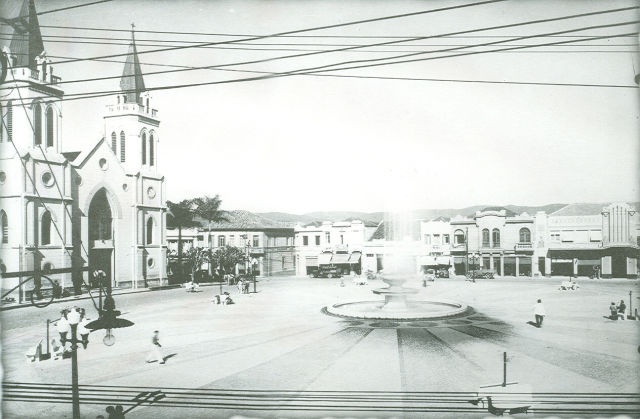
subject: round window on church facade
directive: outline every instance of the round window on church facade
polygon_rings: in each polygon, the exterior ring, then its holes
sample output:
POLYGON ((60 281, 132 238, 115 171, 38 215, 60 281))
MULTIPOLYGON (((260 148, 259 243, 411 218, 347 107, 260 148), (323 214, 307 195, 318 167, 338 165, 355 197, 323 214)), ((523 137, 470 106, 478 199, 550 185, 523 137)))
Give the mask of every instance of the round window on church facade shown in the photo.
POLYGON ((155 189, 153 187, 149 187, 147 190, 147 194, 149 198, 153 199, 156 195, 155 189))
POLYGON ((81 184, 82 186, 82 181, 83 181, 81 176, 80 175, 76 175, 75 181, 76 185, 80 186, 81 184))
POLYGON ((6 180, 6 173, 4 171, 0 171, 0 184, 4 184, 6 180))
POLYGON ((129 187, 128 188, 128 184, 124 183, 123 185, 122 183, 122 187, 123 191, 127 191, 129 187))
POLYGON ((108 168, 108 163, 106 159, 105 158, 101 158, 98 163, 101 169, 106 171, 108 168))
POLYGON ((155 266, 155 262, 153 258, 148 258, 147 260, 147 264, 149 268, 153 268, 155 266))
POLYGON ((41 177, 42 182, 46 187, 50 187, 53 186, 54 182, 54 180, 53 176, 50 172, 46 171, 48 172, 44 172, 41 177))

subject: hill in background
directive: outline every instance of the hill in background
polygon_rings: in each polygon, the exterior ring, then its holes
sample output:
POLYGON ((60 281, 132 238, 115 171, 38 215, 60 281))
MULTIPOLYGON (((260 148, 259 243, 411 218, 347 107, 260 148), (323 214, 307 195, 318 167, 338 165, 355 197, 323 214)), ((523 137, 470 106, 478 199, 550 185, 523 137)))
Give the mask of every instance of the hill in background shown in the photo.
MULTIPOLYGON (((246 229, 255 228, 274 228, 293 227, 298 223, 305 225, 315 222, 329 221, 333 222, 340 221, 348 221, 356 219, 372 224, 377 224, 384 220, 384 212, 330 211, 313 212, 302 214, 293 214, 282 212, 274 212, 254 213, 242 210, 232 210, 227 212, 230 221, 212 224, 212 228, 246 229)), ((443 209, 420 209, 412 211, 412 220, 428 220, 439 217, 451 218, 458 215, 471 216, 477 211, 490 207, 498 207, 495 205, 477 205, 458 209, 447 208, 443 209)), ((543 211, 550 214, 566 206, 567 204, 558 203, 539 206, 529 206, 509 205, 501 206, 517 214, 525 212, 532 215, 539 211, 543 211)), ((640 202, 630 202, 635 208, 640 208, 640 202)), ((200 219, 201 225, 206 228, 207 222, 200 219)), ((602 206, 608 205, 604 202, 602 206)))

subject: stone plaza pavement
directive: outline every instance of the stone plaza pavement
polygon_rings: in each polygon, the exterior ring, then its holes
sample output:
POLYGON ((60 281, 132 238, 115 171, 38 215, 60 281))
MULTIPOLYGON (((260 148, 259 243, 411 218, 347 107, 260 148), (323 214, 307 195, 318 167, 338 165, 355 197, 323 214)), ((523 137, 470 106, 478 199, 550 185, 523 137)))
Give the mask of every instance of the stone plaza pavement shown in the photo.
MULTIPOLYGON (((162 390, 167 397, 152 405, 136 407, 126 418, 319 417, 415 418, 426 417, 491 417, 486 408, 468 401, 493 392, 496 401, 503 392, 515 393, 513 405, 533 405, 527 417, 617 417, 640 417, 639 399, 627 396, 638 392, 640 378, 640 321, 605 319, 610 301, 629 303, 629 291, 633 291, 632 305, 639 307, 637 280, 580 280, 578 291, 559 291, 560 279, 511 279, 479 280, 475 284, 461 279, 440 279, 423 289, 418 282, 405 285, 421 288, 416 298, 457 300, 473 308, 468 314, 452 319, 405 322, 342 319, 321 313, 324 306, 347 301, 381 299, 370 291, 385 286, 379 280, 360 287, 346 280, 343 288, 336 279, 282 278, 259 281, 257 294, 240 295, 235 287, 227 287, 237 304, 225 306, 210 302, 218 287, 202 287, 201 293, 187 293, 179 289, 118 296, 116 300, 123 317, 135 322, 135 327, 113 330, 118 342, 110 348, 101 343, 103 331, 91 333, 89 349, 78 351, 82 418, 95 418, 107 405, 120 404, 127 408, 131 399, 142 391, 162 390), (158 329, 167 364, 144 362, 151 348, 151 333, 158 329), (542 328, 532 327, 533 305, 540 297, 548 310, 542 328), (518 382, 505 388, 480 386, 503 383, 503 352, 508 355, 507 382, 518 382)), ((53 305, 46 309, 22 308, 3 312, 4 418, 70 417, 70 359, 27 363, 23 354, 30 343, 42 336, 42 319, 54 318, 61 307, 53 305), (38 318, 39 324, 20 325, 27 312, 38 318), (38 385, 10 390, 10 383, 43 383, 38 385), (16 393, 28 396, 15 399, 16 393)), ((89 299, 75 302, 94 314, 89 299)))

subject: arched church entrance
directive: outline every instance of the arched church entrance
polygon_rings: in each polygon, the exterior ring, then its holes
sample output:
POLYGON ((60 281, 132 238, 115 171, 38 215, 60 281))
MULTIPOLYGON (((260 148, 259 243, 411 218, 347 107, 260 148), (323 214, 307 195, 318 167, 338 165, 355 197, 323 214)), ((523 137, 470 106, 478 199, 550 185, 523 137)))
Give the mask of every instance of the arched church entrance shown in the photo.
POLYGON ((111 208, 106 194, 106 190, 102 187, 94 196, 89 206, 88 221, 89 251, 89 264, 90 270, 89 281, 94 281, 92 273, 96 270, 101 270, 105 273, 107 282, 112 284, 112 264, 114 247, 112 221, 113 220, 111 208))

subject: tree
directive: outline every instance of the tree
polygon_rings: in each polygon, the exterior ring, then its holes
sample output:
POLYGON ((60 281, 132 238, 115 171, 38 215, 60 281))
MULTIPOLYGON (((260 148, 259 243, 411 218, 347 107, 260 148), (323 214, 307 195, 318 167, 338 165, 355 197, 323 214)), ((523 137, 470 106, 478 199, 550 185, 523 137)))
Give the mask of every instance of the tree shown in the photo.
POLYGON ((247 259, 245 252, 239 248, 228 245, 217 249, 213 254, 211 258, 212 262, 213 263, 220 268, 223 274, 229 273, 234 271, 234 267, 239 263, 245 262, 247 259))
MULTIPOLYGON (((211 228, 211 224, 215 222, 229 221, 228 220, 226 211, 220 210, 220 207, 222 202, 217 193, 213 198, 206 196, 195 198, 193 201, 195 209, 194 210, 195 214, 207 221, 209 248, 210 252, 209 256, 211 256, 213 252, 212 253, 211 228)), ((210 259, 209 262, 209 275, 213 276, 212 264, 210 259)))
POLYGON ((183 200, 177 203, 167 201, 168 212, 167 223, 168 227, 173 227, 178 229, 178 262, 177 273, 180 280, 183 280, 183 272, 182 261, 183 255, 182 232, 182 228, 187 228, 199 225, 193 220, 194 212, 194 205, 193 200, 183 200))
POLYGON ((191 267, 191 271, 192 279, 197 283, 197 272, 200 271, 202 266, 205 261, 211 261, 211 249, 207 249, 200 247, 193 247, 187 250, 185 255, 191 267))

